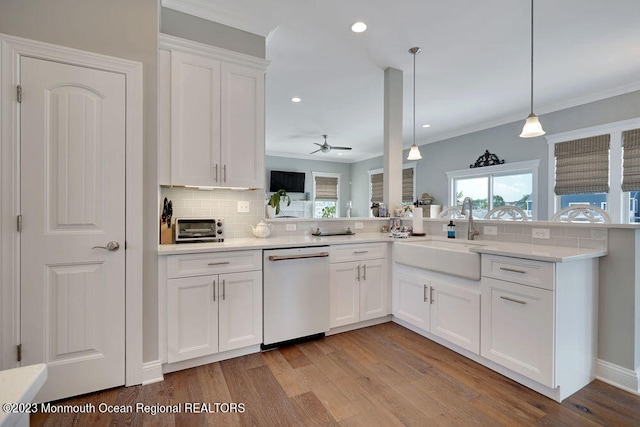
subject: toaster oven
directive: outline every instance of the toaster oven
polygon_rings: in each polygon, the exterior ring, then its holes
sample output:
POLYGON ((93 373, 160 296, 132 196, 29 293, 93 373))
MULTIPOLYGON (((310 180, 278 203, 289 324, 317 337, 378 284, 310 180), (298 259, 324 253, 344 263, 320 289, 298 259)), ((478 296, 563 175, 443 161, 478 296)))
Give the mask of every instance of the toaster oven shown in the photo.
POLYGON ((222 219, 208 218, 176 218, 175 223, 175 243, 194 242, 224 242, 224 228, 222 219))

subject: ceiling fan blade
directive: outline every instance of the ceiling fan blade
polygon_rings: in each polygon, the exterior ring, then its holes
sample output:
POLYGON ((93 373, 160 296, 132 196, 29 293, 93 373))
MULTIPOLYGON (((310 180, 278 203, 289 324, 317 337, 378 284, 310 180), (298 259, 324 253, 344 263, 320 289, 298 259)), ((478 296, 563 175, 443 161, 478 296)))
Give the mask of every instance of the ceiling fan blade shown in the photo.
POLYGON ((314 142, 313 144, 317 145, 322 147, 324 144, 316 143, 314 142))
POLYGON ((352 147, 333 146, 331 146, 332 149, 341 150, 352 150, 352 147))
POLYGON ((321 151, 321 149, 317 149, 319 150, 316 150, 310 153, 311 154, 317 153, 317 152, 321 151))

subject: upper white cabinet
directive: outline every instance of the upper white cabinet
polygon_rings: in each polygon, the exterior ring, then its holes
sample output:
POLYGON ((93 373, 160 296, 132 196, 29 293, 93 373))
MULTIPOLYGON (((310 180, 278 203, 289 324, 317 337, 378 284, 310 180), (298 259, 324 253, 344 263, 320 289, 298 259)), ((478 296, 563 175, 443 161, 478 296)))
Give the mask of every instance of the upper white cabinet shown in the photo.
POLYGON ((264 73, 268 61, 229 51, 162 35, 159 59, 159 184, 227 187, 264 188, 264 73))

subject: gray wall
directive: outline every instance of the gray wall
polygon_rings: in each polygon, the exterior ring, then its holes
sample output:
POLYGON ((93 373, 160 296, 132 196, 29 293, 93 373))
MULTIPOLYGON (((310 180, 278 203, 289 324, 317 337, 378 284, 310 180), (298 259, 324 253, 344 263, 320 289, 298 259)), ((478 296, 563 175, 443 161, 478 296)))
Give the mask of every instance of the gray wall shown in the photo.
POLYGON ((608 236, 608 256, 600 259, 599 286, 599 292, 598 357, 619 366, 635 371, 640 365, 640 324, 638 320, 640 313, 640 266, 638 262, 640 255, 640 230, 614 229, 609 229, 608 236))
POLYGON ((160 28, 162 33, 242 53, 261 58, 265 58, 266 53, 265 38, 257 35, 180 12, 166 8, 162 8, 160 28))
POLYGON ((352 188, 353 216, 362 217, 370 217, 369 192, 369 171, 383 168, 383 157, 378 157, 376 158, 370 159, 352 164, 352 188))
MULTIPOLYGON (((342 217, 346 215, 345 207, 347 202, 352 198, 351 185, 351 165, 347 163, 332 162, 279 157, 277 156, 266 156, 265 159, 266 179, 265 180, 267 193, 269 195, 270 171, 275 170, 299 172, 305 172, 305 192, 313 193, 312 172, 321 172, 341 174, 340 181, 340 213, 342 217)), ((300 200, 304 199, 304 194, 300 193, 294 193, 290 195, 293 200, 300 200)))
MULTIPOLYGON (((422 160, 418 161, 416 175, 416 191, 418 195, 427 192, 435 198, 434 204, 447 205, 447 184, 446 171, 466 169, 487 150, 496 155, 507 163, 538 159, 540 163, 538 185, 539 198, 538 203, 539 220, 547 220, 548 204, 547 196, 548 188, 548 167, 547 162, 548 145, 544 137, 525 139, 518 137, 524 123, 524 120, 420 146, 422 160)), ((634 118, 640 116, 640 90, 630 93, 543 115, 540 119, 547 134, 553 134, 634 118)), ((368 193, 368 181, 356 180, 354 172, 353 198, 355 203, 357 196, 368 193)), ((409 150, 404 150, 403 159, 407 156, 409 150)), ((379 158, 379 163, 381 168, 383 159, 379 158)))
MULTIPOLYGON (((144 143, 143 186, 144 218, 156 218, 158 196, 156 134, 157 74, 158 0, 55 0, 0 0, 0 33, 21 37, 137 61, 143 63, 143 119, 144 143)), ((145 361, 158 359, 157 299, 157 221, 144 221, 144 330, 143 357, 145 361)))

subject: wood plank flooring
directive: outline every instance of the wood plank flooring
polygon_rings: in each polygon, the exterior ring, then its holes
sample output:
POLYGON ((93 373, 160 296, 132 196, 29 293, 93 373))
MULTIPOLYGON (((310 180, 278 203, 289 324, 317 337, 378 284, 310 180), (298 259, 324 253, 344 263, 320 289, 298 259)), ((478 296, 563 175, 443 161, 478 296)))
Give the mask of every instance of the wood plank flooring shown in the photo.
POLYGON ((592 426, 640 426, 640 397, 620 390, 599 381, 594 382, 559 404, 396 324, 386 323, 329 337, 324 339, 237 358, 165 375, 163 382, 142 386, 118 388, 57 402, 56 405, 95 405, 95 412, 87 414, 37 414, 31 416, 31 426, 246 426, 315 426, 319 425, 360 426, 592 426), (182 405, 180 412, 155 415, 134 410, 138 403, 149 405, 182 405), (124 406, 133 405, 134 411, 129 413, 99 413, 98 404, 124 406), (194 402, 209 403, 212 410, 219 411, 207 413, 187 413, 185 404, 194 402), (230 403, 243 404, 244 411, 230 411, 230 403))

